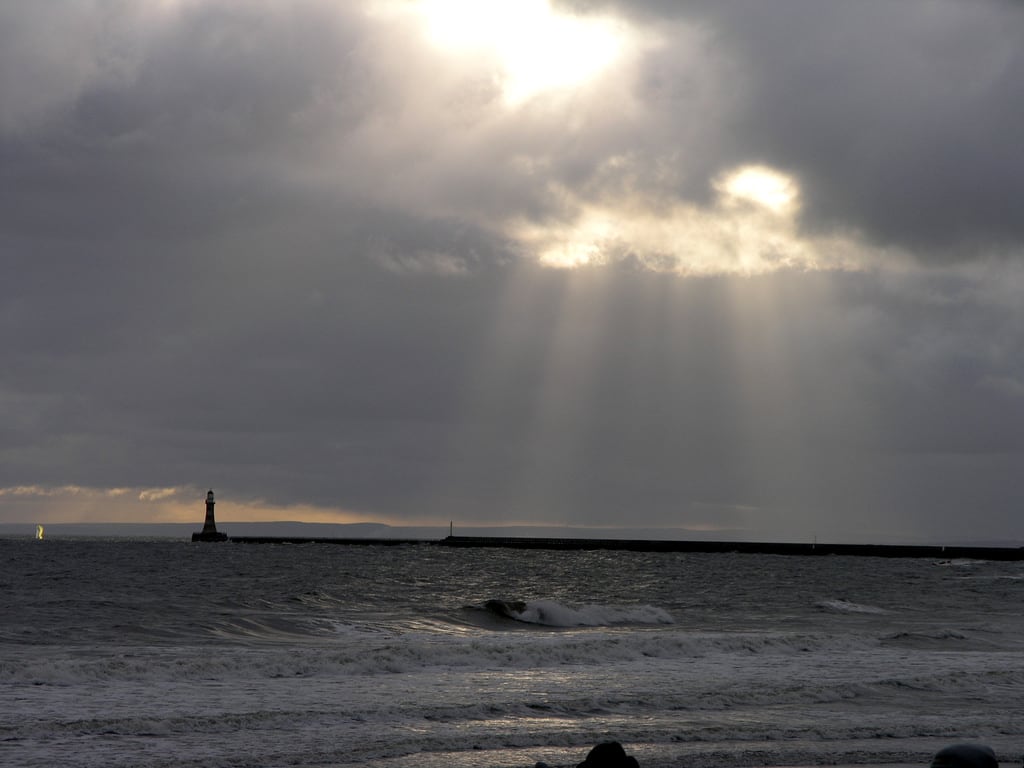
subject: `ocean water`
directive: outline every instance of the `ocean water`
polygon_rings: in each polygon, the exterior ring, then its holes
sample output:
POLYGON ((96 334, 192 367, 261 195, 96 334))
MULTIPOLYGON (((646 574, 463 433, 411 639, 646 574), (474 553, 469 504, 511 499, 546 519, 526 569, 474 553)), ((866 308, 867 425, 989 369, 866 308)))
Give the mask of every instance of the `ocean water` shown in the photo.
POLYGON ((402 546, 196 544, 171 540, 35 540, 0 538, 0 765, 125 767, 348 766, 412 767, 574 765, 601 739, 618 739, 644 768, 785 765, 924 765, 942 745, 965 740, 990 743, 1003 764, 1020 763, 1024 740, 1024 563, 722 554, 524 551, 402 546))

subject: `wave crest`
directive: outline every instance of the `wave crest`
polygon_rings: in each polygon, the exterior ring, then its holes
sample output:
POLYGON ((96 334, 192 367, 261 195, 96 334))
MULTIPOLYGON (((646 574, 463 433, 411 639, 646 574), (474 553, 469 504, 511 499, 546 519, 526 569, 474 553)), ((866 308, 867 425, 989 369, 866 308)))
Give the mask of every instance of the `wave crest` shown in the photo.
POLYGON ((838 613, 857 614, 882 614, 889 613, 885 609, 875 606, 860 604, 851 601, 835 598, 820 601, 816 603, 816 607, 822 610, 838 613))
POLYGON ((631 606, 587 605, 574 608, 550 600, 522 601, 512 601, 493 599, 485 602, 482 609, 494 615, 524 623, 555 627, 596 627, 620 625, 662 625, 673 624, 674 620, 668 612, 663 609, 649 605, 631 606))

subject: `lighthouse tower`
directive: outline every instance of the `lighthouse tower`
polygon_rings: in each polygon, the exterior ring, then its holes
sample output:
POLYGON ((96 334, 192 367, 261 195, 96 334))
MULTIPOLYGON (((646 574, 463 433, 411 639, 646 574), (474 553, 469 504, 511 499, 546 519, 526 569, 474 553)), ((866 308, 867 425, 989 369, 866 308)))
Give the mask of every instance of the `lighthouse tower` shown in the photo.
POLYGON ((215 500, 213 489, 208 491, 206 499, 206 511, 204 524, 202 534, 212 533, 216 533, 216 528, 214 512, 215 500))
POLYGON ((218 532, 216 526, 214 513, 215 501, 215 497, 212 489, 208 491, 206 498, 206 508, 205 519, 202 531, 193 533, 192 537, 192 541, 224 541, 228 539, 227 534, 218 532))

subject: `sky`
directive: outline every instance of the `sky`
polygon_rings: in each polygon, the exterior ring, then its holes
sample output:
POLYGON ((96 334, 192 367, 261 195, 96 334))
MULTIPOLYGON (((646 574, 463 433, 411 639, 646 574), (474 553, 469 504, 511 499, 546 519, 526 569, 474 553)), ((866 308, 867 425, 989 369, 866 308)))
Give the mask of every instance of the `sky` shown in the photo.
POLYGON ((1024 5, 1006 0, 723 0, 716 2, 585 0, 152 0, 0 1, 0 523, 201 522, 206 489, 216 489, 219 521, 379 522, 394 525, 518 525, 667 530, 682 537, 839 541, 1024 542, 1024 141, 1024 5))

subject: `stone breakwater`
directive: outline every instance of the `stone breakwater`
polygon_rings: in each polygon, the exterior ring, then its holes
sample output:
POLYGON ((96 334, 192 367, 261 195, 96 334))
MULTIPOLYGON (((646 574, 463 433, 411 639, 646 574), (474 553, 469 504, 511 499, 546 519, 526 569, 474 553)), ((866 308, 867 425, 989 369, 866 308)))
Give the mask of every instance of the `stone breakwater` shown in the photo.
POLYGON ((991 547, 969 546, 856 544, 667 540, 510 537, 450 536, 438 540, 383 538, 283 537, 254 536, 227 536, 228 541, 247 544, 330 544, 391 546, 412 545, 489 548, 536 549, 571 551, 576 550, 612 550, 646 552, 734 553, 806 556, 824 556, 829 555, 900 558, 964 559, 1011 561, 1024 560, 1024 547, 991 547))

